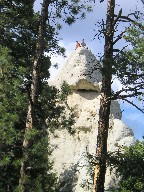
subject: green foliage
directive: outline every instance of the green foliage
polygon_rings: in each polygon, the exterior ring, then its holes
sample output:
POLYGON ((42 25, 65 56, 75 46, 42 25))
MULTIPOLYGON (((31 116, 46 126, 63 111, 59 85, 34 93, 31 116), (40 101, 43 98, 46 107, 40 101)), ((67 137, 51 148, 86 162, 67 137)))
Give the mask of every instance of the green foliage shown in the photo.
POLYGON ((26 113, 26 101, 27 95, 21 93, 21 85, 23 81, 22 75, 23 73, 23 67, 18 67, 16 68, 10 55, 10 51, 6 48, 1 46, 0 49, 0 83, 1 81, 0 88, 0 120, 1 118, 0 127, 0 173, 1 171, 0 179, 0 189, 3 191, 8 191, 8 189, 12 191, 14 190, 14 186, 18 185, 19 172, 20 166, 20 161, 22 154, 22 150, 21 150, 23 130, 25 126, 24 122, 23 117, 26 113))
POLYGON ((73 24, 77 19, 81 19, 85 18, 86 13, 91 12, 92 10, 92 5, 91 7, 90 2, 93 0, 85 1, 81 2, 80 0, 72 0, 70 1, 66 0, 56 1, 54 0, 52 6, 51 4, 52 10, 52 12, 50 12, 50 17, 52 17, 54 23, 60 22, 60 23, 64 21, 66 23, 69 25, 73 24))
MULTIPOLYGON (((116 171, 116 175, 119 180, 119 183, 117 184, 117 188, 111 188, 107 190, 110 192, 141 192, 144 188, 144 141, 139 141, 137 140, 134 144, 129 147, 123 147, 116 151, 111 153, 109 152, 107 156, 107 166, 111 167, 111 172, 114 168, 114 171, 116 171)), ((91 154, 87 154, 88 161, 89 163, 87 171, 87 173, 90 177, 91 178, 93 178, 93 174, 95 165, 97 164, 99 160, 96 156, 91 154)), ((93 183, 92 179, 88 179, 90 180, 85 180, 85 181, 82 185, 83 188, 91 188, 93 184, 93 183)))
POLYGON ((29 147, 26 152, 28 154, 26 155, 24 160, 26 164, 26 178, 25 176, 26 184, 26 190, 35 192, 36 191, 40 191, 45 192, 49 191, 53 192, 55 191, 56 181, 56 174, 50 170, 52 170, 53 163, 49 158, 51 154, 52 150, 51 150, 49 145, 48 140, 47 130, 45 129, 39 130, 38 128, 34 128, 30 130, 29 130, 27 134, 26 133, 27 141, 28 139, 31 143, 30 147, 29 147))
MULTIPOLYGON (((1 82, 0 89, 0 114, 1 118, 0 127, 0 169, 1 173, 0 180, 0 189, 3 191, 18 191, 19 176, 21 161, 23 157, 22 150, 22 145, 25 127, 25 123, 28 101, 28 95, 24 88, 25 80, 22 75, 26 72, 22 67, 15 67, 12 61, 13 60, 10 54, 11 52, 6 48, 1 47, 0 52, 0 78, 1 82)), ((54 186, 56 181, 56 177, 55 173, 51 172, 52 166, 52 162, 48 158, 51 154, 51 150, 48 141, 48 136, 46 128, 47 126, 46 120, 48 116, 49 122, 47 123, 51 124, 53 119, 57 119, 57 124, 60 115, 65 108, 58 105, 58 99, 63 97, 59 97, 59 92, 56 88, 48 86, 47 82, 42 81, 39 91, 40 96, 39 97, 38 102, 35 113, 36 113, 36 127, 30 130, 25 136, 31 143, 31 147, 28 150, 28 159, 25 159, 27 163, 27 177, 25 178, 27 182, 27 186, 30 191, 55 191, 54 186)), ((41 80, 45 78, 45 76, 41 75, 42 79, 41 80)), ((56 127, 53 127, 54 130, 56 127)))
POLYGON ((2 120, 0 123, 0 173, 0 191, 20 191, 18 190, 21 162, 26 161, 25 167, 26 173, 26 189, 29 191, 48 191, 50 192, 55 191, 56 179, 56 175, 51 171, 53 163, 50 160, 51 150, 49 142, 47 127, 50 131, 54 132, 55 129, 67 128, 72 133, 74 132, 72 128, 74 121, 74 117, 72 109, 69 108, 66 102, 67 95, 71 92, 69 88, 65 83, 62 87, 62 92, 60 92, 54 87, 50 87, 47 82, 49 75, 49 69, 51 65, 50 59, 44 52, 53 53, 64 54, 66 50, 58 45, 58 41, 56 27, 61 30, 61 25, 59 24, 55 25, 57 18, 61 19, 71 25, 75 20, 77 16, 83 14, 82 10, 87 11, 86 6, 79 1, 72 1, 70 5, 67 1, 52 1, 52 12, 50 6, 48 17, 54 18, 55 22, 47 22, 44 37, 44 48, 39 61, 40 66, 38 83, 37 102, 34 113, 35 113, 34 126, 33 128, 25 133, 27 110, 31 97, 30 89, 32 77, 33 64, 35 55, 35 50, 37 41, 39 24, 41 15, 34 12, 33 7, 35 1, 23 0, 13 0, 15 1, 2 0, 0 7, 1 14, 0 21, 0 41, 2 46, 0 48, 0 78, 1 82, 0 89, 0 117, 2 120), (22 144, 25 137, 30 143, 30 145, 25 153, 22 144), (26 156, 22 156, 26 153, 26 156))
MULTIPOLYGON (((2 17, 0 19, 0 23, 2 23, 3 31, 1 42, 3 46, 0 50, 1 55, 0 60, 0 77, 1 81, 0 90, 0 112, 2 120, 0 124, 0 149, 1 153, 0 166, 0 172, 2 173, 0 177, 0 187, 1 191, 18 191, 20 168, 23 158, 22 145, 24 137, 26 122, 27 109, 29 101, 32 66, 34 58, 37 37, 38 23, 39 15, 33 13, 33 1, 30 2, 26 1, 3 1, 2 17), (29 15, 31 15, 31 19, 29 19, 29 15)), ((26 171, 27 169, 26 184, 30 191, 54 191, 53 189, 56 179, 55 174, 50 172, 52 165, 48 157, 51 153, 48 148, 48 138, 45 121, 48 114, 46 106, 47 99, 51 100, 51 95, 46 93, 45 86, 48 87, 46 80, 48 79, 49 75, 48 69, 51 65, 49 57, 42 54, 40 62, 42 66, 40 70, 39 87, 38 97, 40 94, 39 100, 36 111, 36 118, 35 123, 37 126, 25 136, 31 141, 31 146, 28 150, 28 155, 29 159, 26 159, 27 164, 26 171)), ((45 39, 50 42, 54 33, 53 28, 47 26, 47 30, 49 30, 49 34, 45 39)), ((53 39, 54 44, 53 48, 57 46, 55 40, 53 39)))
POLYGON ((144 61, 144 53, 143 55, 144 47, 144 34, 143 30, 144 26, 142 24, 139 26, 133 26, 129 28, 128 28, 127 32, 127 36, 124 36, 125 40, 128 42, 130 42, 133 48, 132 51, 136 54, 134 54, 137 59, 141 60, 139 61, 144 61))
POLYGON ((72 17, 67 17, 66 21, 64 21, 70 25, 74 23, 75 21, 76 20, 72 17))
POLYGON ((117 55, 115 58, 116 64, 115 62, 116 71, 115 69, 116 74, 123 85, 129 84, 130 85, 140 82, 142 83, 143 82, 144 60, 144 29, 143 31, 144 27, 142 24, 138 24, 140 25, 135 25, 127 29, 127 33, 124 37, 124 38, 128 44, 129 42, 129 48, 125 49, 118 54, 117 55))
POLYGON ((117 173, 118 174, 116 175, 121 177, 120 183, 119 181, 118 189, 114 189, 111 191, 118 192, 139 192, 143 190, 144 188, 144 145, 144 141, 135 141, 137 142, 133 145, 129 147, 125 147, 123 152, 119 151, 115 152, 115 153, 110 155, 110 162, 111 166, 116 168, 117 173))
POLYGON ((71 90, 68 84, 64 81, 61 87, 61 93, 60 98, 62 101, 66 101, 67 97, 71 92, 71 90))
POLYGON ((75 119, 74 110, 75 109, 70 108, 68 104, 67 103, 67 98, 70 93, 71 95, 71 90, 68 84, 64 81, 61 87, 61 91, 59 96, 60 100, 59 104, 61 102, 64 106, 63 110, 64 109, 61 113, 61 115, 59 121, 60 123, 61 121, 61 128, 65 129, 63 128, 66 128, 67 129, 69 133, 74 134, 75 132, 74 128, 73 127, 73 126, 75 122, 74 117, 75 119))
POLYGON ((118 90, 114 96, 114 99, 120 99, 124 100, 128 102, 134 106, 139 110, 144 113, 143 106, 143 100, 144 90, 143 86, 144 82, 144 32, 144 28, 143 24, 141 20, 143 20, 143 14, 141 14, 141 16, 138 21, 134 23, 135 24, 127 28, 125 35, 123 36, 125 40, 128 45, 115 56, 114 58, 113 73, 118 79, 121 83, 123 87, 119 92, 118 90), (127 99, 131 97, 135 98, 134 102, 127 99), (139 102, 137 101, 141 101, 141 103, 139 102))
POLYGON ((46 100, 49 101, 53 102, 49 104, 52 106, 48 108, 49 102, 47 102, 48 111, 47 112, 48 115, 47 120, 46 122, 50 130, 53 134, 56 129, 67 129, 69 133, 73 134, 76 131, 73 129, 73 125, 75 122, 74 117, 74 110, 68 106, 67 102, 67 98, 70 93, 71 93, 71 89, 70 88, 66 82, 63 82, 62 86, 61 87, 61 91, 58 90, 54 87, 49 87, 54 91, 48 92, 51 93, 53 96, 52 95, 51 100, 46 100), (55 98, 52 99, 52 97, 53 97, 55 98))

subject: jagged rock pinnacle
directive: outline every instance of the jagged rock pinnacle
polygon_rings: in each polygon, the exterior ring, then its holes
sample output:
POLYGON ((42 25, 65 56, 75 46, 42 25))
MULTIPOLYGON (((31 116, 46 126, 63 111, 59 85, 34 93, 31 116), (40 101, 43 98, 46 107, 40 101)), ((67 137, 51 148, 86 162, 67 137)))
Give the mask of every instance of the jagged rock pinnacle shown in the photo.
MULTIPOLYGON (((64 192, 85 192, 83 191, 89 192, 93 191, 89 188, 83 188, 82 186, 86 183, 92 183, 92 177, 88 172, 89 164, 87 154, 91 154, 95 155, 97 141, 97 137, 99 116, 100 98, 101 98, 100 89, 102 78, 100 71, 100 65, 91 51, 87 49, 82 47, 78 47, 71 55, 68 59, 66 63, 60 73, 52 84, 59 88, 63 81, 65 81, 69 84, 72 89, 70 94, 67 99, 67 104, 69 108, 74 110, 75 122, 73 126, 76 131, 75 135, 71 135, 64 129, 55 131, 55 136, 51 135, 50 139, 50 143, 54 148, 52 155, 54 162, 54 170, 58 173, 59 181, 63 183, 63 185, 59 191, 64 192)), ((113 152, 121 146, 127 146, 131 145, 134 141, 133 133, 121 120, 121 112, 119 104, 117 101, 112 101, 111 104, 110 120, 109 124, 108 151, 113 152)), ((114 170, 112 172, 109 167, 107 169, 105 183, 105 188, 107 192, 109 188, 116 186, 119 179, 117 177, 114 170)), ((67 115, 69 112, 66 108, 67 115)))

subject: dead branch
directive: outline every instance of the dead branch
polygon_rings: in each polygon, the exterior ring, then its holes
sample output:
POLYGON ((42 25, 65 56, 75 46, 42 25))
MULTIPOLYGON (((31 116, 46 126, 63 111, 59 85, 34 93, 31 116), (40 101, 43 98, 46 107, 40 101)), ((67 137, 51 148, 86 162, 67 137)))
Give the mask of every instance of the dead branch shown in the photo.
POLYGON ((118 15, 113 15, 118 18, 118 21, 129 22, 135 23, 135 21, 133 19, 129 18, 129 16, 130 15, 126 16, 119 15, 119 18, 118 15))
POLYGON ((118 21, 121 16, 122 12, 122 8, 121 8, 117 16, 116 17, 116 18, 113 23, 113 26, 115 26, 115 25, 118 21))
POLYGON ((129 103, 130 104, 143 113, 144 113, 144 110, 143 110, 140 108, 135 104, 133 102, 126 99, 121 99, 129 103))
POLYGON ((123 53, 126 47, 128 47, 128 45, 125 46, 120 50, 119 51, 115 56, 114 59, 120 54, 118 53, 123 53))
MULTIPOLYGON (((138 96, 143 94, 143 92, 139 91, 141 92, 135 91, 137 92, 134 92, 130 94, 123 95, 119 95, 116 99, 122 99, 122 100, 126 98, 130 98, 138 96)), ((115 99, 114 98, 114 100, 115 100, 115 99)))
POLYGON ((138 90, 141 90, 142 87, 141 86, 143 85, 139 84, 138 85, 134 87, 130 87, 123 89, 125 88, 123 88, 115 93, 113 95, 111 98, 111 100, 122 99, 124 99, 128 97, 132 97, 140 95, 144 94, 142 93, 144 92, 138 90), (125 92, 128 93, 128 92, 132 92, 131 93, 124 95, 119 95, 125 92))
POLYGON ((121 32, 114 41, 113 44, 114 45, 121 39, 123 35, 126 31, 126 30, 122 32, 121 32))
POLYGON ((113 52, 120 52, 120 50, 118 49, 113 49, 113 52))

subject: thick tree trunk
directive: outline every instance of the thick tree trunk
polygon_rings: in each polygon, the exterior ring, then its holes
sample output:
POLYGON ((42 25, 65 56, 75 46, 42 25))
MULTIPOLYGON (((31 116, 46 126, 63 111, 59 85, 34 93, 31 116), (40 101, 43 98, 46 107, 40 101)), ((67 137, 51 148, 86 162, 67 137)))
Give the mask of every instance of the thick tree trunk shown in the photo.
POLYGON ((101 96, 100 104, 99 119, 98 127, 97 146, 96 153, 97 161, 94 172, 94 184, 93 191, 96 192, 104 192, 105 175, 106 171, 106 167, 107 149, 107 140, 108 136, 109 120, 110 111, 111 99, 111 85, 112 73, 113 53, 113 42, 114 28, 113 24, 114 20, 114 14, 115 0, 108 0, 107 7, 107 17, 106 24, 105 45, 104 56, 103 65, 103 69, 102 74, 103 72, 101 96))
POLYGON ((50 0, 43 0, 40 22, 39 27, 38 36, 35 54, 32 71, 32 78, 30 92, 30 98, 27 115, 26 122, 26 126, 23 144, 23 160, 21 164, 20 175, 19 184, 19 188, 20 192, 26 192, 26 177, 27 163, 29 160, 27 149, 30 148, 31 145, 30 140, 27 139, 26 135, 30 129, 31 130, 35 125, 35 107, 37 103, 38 96, 39 80, 40 63, 41 56, 44 50, 45 44, 44 39, 46 26, 46 22, 48 19, 48 7, 51 2, 50 0))

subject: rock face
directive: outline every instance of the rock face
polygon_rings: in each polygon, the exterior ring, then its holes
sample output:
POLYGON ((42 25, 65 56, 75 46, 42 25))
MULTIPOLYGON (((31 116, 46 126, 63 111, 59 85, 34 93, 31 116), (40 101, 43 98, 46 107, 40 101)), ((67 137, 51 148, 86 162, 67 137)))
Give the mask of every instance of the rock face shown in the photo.
POLYGON ((69 58, 67 61, 67 62, 62 70, 56 79, 56 85, 59 87, 63 81, 66 81, 73 90, 78 90, 82 89, 87 90, 93 90, 100 91, 100 89, 102 77, 98 69, 100 68, 100 65, 93 54, 88 50, 84 48, 78 48, 69 58))
MULTIPOLYGON (((51 137, 51 143, 54 148, 55 146, 52 156, 54 160, 54 169, 58 174, 59 178, 61 182, 60 192, 83 192, 85 191, 90 192, 91 190, 85 184, 92 181, 90 174, 88 172, 89 162, 88 164, 87 153, 95 154, 97 138, 98 118, 100 102, 100 93, 102 76, 99 70, 100 65, 91 51, 85 48, 79 48, 68 58, 67 62, 56 79, 54 85, 59 88, 63 81, 65 81, 71 86, 72 92, 68 97, 67 101, 68 105, 74 109, 75 117, 75 122, 74 127, 76 131, 75 135, 71 135, 65 130, 58 131, 53 135, 51 137)), ((124 145, 128 146, 134 142, 133 132, 121 121, 121 112, 119 104, 117 101, 113 101, 111 105, 110 123, 108 141, 108 151, 115 151, 118 146, 124 145)), ((113 171, 111 174, 109 169, 107 169, 105 187, 107 189, 117 184, 117 179, 113 171)))

